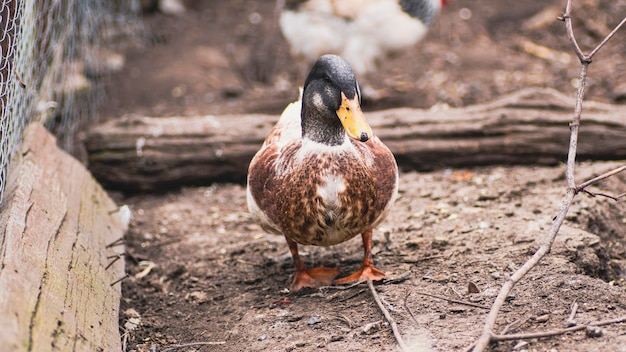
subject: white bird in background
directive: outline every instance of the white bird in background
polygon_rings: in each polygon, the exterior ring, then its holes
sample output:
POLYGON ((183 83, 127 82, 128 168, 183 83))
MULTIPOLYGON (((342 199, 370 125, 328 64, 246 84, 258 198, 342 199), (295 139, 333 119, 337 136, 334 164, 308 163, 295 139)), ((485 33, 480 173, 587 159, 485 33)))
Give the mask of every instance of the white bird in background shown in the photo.
POLYGON ((446 0, 286 0, 279 19, 279 26, 294 55, 305 58, 309 62, 313 62, 323 54, 331 53, 341 56, 351 64, 357 77, 362 77, 376 70, 377 63, 388 55, 410 47, 422 39, 446 2, 446 0))

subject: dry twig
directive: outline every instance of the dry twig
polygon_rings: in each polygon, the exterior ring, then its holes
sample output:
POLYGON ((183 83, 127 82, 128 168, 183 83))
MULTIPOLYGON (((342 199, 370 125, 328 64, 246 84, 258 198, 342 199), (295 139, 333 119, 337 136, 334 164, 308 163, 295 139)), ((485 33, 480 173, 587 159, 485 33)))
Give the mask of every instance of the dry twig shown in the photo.
POLYGON ((388 311, 384 306, 375 288, 371 279, 368 279, 367 283, 374 298, 379 308, 382 312, 389 323, 392 329, 395 338, 399 346, 401 351, 408 351, 407 346, 404 341, 395 321, 388 311))
POLYGON ((182 348, 196 346, 217 345, 223 345, 227 342, 223 341, 218 341, 216 342, 197 342, 184 344, 176 345, 171 346, 161 351, 162 352, 167 352, 176 350, 182 348))
POLYGON ((500 334, 500 335, 504 335, 508 333, 508 331, 510 331, 516 329, 520 326, 524 324, 531 319, 529 315, 523 314, 526 316, 523 318, 518 319, 504 327, 500 334))
POLYGON ((575 316, 577 312, 578 306, 578 304, 575 300, 572 305, 571 311, 569 317, 568 316, 566 327, 572 327, 577 325, 576 321, 575 320, 575 316))
POLYGON ((116 240, 108 244, 107 244, 105 248, 109 248, 125 244, 125 240, 124 237, 121 237, 116 240))
POLYGON ((405 295, 404 302, 404 307, 411 317, 416 324, 420 324, 419 323, 416 318, 411 309, 409 308, 408 303, 408 298, 410 295, 412 291, 410 291, 405 295))
POLYGON ((110 267, 124 256, 123 252, 122 254, 118 254, 113 256, 107 257, 107 259, 111 259, 112 257, 112 261, 108 263, 108 264, 105 268, 105 270, 108 270, 110 267))
POLYGON ((347 290, 360 285, 363 282, 359 281, 346 285, 336 285, 322 286, 318 288, 318 291, 328 290, 332 289, 337 290, 347 290))
POLYGON ((527 339, 536 338, 549 337, 561 335, 571 332, 585 330, 590 327, 595 327, 621 323, 626 322, 626 316, 622 316, 614 319, 605 320, 591 323, 586 325, 578 325, 571 327, 560 329, 545 331, 538 332, 526 333, 503 335, 491 335, 491 341, 494 342, 507 341, 527 339))
MULTIPOLYGON (((585 93, 587 74, 587 69, 593 57, 614 35, 626 22, 626 18, 619 23, 612 32, 607 35, 605 39, 588 54, 583 53, 576 40, 573 31, 571 19, 572 0, 567 0, 565 13, 558 18, 564 21, 568 37, 581 63, 580 76, 573 119, 570 125, 570 138, 566 169, 567 191, 562 201, 557 215, 554 219, 551 227, 539 248, 532 257, 521 266, 503 285, 485 321, 482 334, 476 342, 472 350, 476 352, 485 350, 489 343, 494 340, 493 330, 499 312, 513 286, 518 282, 535 266, 539 263, 542 258, 550 252, 552 245, 576 194, 580 192, 587 186, 598 181, 590 180, 577 187, 574 176, 575 163, 578 141, 578 133, 582 110, 582 104, 585 93)), ((624 166, 608 173, 613 174, 623 171, 624 166)))
POLYGON ((126 279, 129 278, 129 274, 125 274, 124 276, 116 280, 109 285, 112 287, 116 284, 121 282, 126 279))
POLYGON ((576 188, 576 192, 580 192, 585 190, 585 188, 600 181, 619 173, 626 170, 626 165, 620 167, 605 173, 582 183, 578 186, 576 188))
POLYGON ((25 89, 27 87, 25 83, 22 80, 16 68, 15 70, 15 67, 13 71, 16 77, 17 81, 22 89, 25 89))
POLYGON ((597 192, 592 192, 587 190, 583 190, 584 193, 587 194, 592 197, 600 196, 611 199, 615 201, 617 201, 625 195, 626 195, 626 193, 621 194, 617 196, 613 196, 608 194, 597 192))
POLYGON ((407 297, 413 292, 417 294, 443 300, 453 303, 464 305, 477 308, 484 309, 488 310, 490 307, 485 306, 468 302, 453 299, 442 296, 437 295, 419 291, 410 291, 407 295, 407 297))

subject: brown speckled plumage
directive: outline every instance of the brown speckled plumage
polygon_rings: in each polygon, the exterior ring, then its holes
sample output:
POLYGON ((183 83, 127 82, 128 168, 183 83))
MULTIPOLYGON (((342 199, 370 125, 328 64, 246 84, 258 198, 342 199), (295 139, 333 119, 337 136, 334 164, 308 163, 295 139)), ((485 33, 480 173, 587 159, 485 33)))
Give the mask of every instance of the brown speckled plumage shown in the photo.
POLYGON ((342 242, 360 234, 380 221, 391 200, 395 193, 396 183, 396 167, 394 158, 387 148, 375 137, 366 142, 351 141, 357 153, 340 153, 336 155, 320 154, 312 154, 301 160, 295 157, 303 143, 290 144, 280 150, 270 142, 256 157, 250 168, 249 188, 252 195, 262 211, 266 214, 278 231, 300 244, 321 245, 332 245, 342 242), (342 175, 347 189, 339 195, 339 208, 326 204, 317 194, 317 188, 324 184, 324 175, 342 175), (346 234, 340 241, 333 241, 325 236, 328 227, 334 224, 346 234), (367 159, 371 159, 372 165, 365 165, 367 159), (280 169, 289 170, 281 173, 280 169))
POLYGON ((265 230, 285 235, 296 264, 296 277, 290 288, 297 290, 303 287, 314 287, 328 282, 328 276, 335 275, 336 270, 325 268, 307 269, 298 256, 297 244, 329 246, 346 241, 357 235, 362 234, 365 251, 364 262, 362 270, 352 275, 348 279, 383 278, 384 274, 373 267, 371 256, 371 243, 372 229, 384 219, 396 197, 398 184, 398 172, 395 159, 389 150, 371 131, 360 111, 358 85, 348 64, 337 56, 323 56, 313 68, 307 80, 301 102, 291 103, 285 111, 250 164, 248 178, 248 205, 252 214, 257 216, 265 230))

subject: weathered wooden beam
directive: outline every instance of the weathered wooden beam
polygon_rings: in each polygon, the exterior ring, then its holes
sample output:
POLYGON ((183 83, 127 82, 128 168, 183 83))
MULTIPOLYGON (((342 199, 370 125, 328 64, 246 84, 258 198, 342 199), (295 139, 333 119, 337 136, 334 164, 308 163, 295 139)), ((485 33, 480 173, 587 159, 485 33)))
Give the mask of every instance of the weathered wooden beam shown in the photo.
POLYGON ((12 162, 0 216, 0 347, 4 351, 121 351, 118 320, 122 285, 112 283, 124 275, 124 258, 110 265, 115 256, 123 254, 123 246, 106 246, 124 235, 127 225, 120 217, 115 204, 103 189, 79 162, 58 148, 55 140, 41 125, 34 123, 26 129, 22 146, 12 162))
MULTIPOLYGON (((439 168, 499 164, 555 164, 564 160, 567 153, 569 134, 568 124, 571 119, 574 101, 553 90, 534 88, 508 95, 489 103, 461 108, 438 107, 428 110, 402 108, 366 113, 367 118, 377 135, 390 147, 402 169, 432 170, 439 168)), ((248 115, 158 118, 133 116, 115 120, 96 126, 89 131, 86 145, 89 156, 90 171, 107 187, 129 190, 155 190, 163 187, 190 184, 208 184, 215 181, 244 181, 249 162, 278 116, 258 115, 248 115)), ((610 160, 626 159, 626 107, 586 101, 579 141, 579 159, 610 160)))

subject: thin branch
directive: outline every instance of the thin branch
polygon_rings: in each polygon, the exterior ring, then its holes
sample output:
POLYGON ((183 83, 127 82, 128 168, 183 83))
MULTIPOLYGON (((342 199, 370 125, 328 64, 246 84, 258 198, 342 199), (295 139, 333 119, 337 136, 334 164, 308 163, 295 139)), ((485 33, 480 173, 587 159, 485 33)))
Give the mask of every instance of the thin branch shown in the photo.
POLYGON ((560 329, 538 332, 526 333, 503 335, 491 335, 491 342, 496 342, 518 340, 536 338, 549 337, 561 335, 571 332, 574 332, 584 330, 590 327, 595 327, 621 323, 626 321, 626 316, 622 316, 614 319, 605 320, 591 323, 586 325, 578 325, 571 327, 560 329))
POLYGON ((361 294, 366 291, 366 289, 362 289, 345 297, 338 300, 339 302, 343 302, 353 298, 361 294))
POLYGON ((490 307, 463 301, 453 299, 442 296, 437 295, 419 291, 411 291, 407 296, 414 292, 421 295, 428 296, 434 298, 444 300, 453 303, 479 308, 488 310, 490 307))
POLYGON ((544 256, 550 252, 551 246, 563 222, 574 197, 574 193, 573 188, 569 188, 565 197, 562 202, 560 210, 542 244, 534 255, 515 272, 511 276, 503 285, 486 319, 482 334, 477 341, 473 351, 483 351, 490 342, 493 335, 492 331, 499 312, 505 302, 507 297, 513 286, 525 276, 544 256))
MULTIPOLYGON (((336 290, 347 290, 360 285, 361 284, 362 284, 361 280, 347 285, 334 285, 322 286, 317 289, 320 291, 333 289, 336 290)), ((312 296, 314 295, 316 294, 312 294, 312 296)))
POLYGON ((105 270, 108 270, 110 267, 124 256, 124 254, 121 254, 113 256, 113 260, 105 267, 105 270))
MULTIPOLYGON (((574 176, 576 154, 577 150, 578 134, 586 85, 587 69, 591 61, 591 56, 584 54, 580 48, 574 35, 571 20, 572 0, 567 0, 565 13, 561 17, 565 22, 568 37, 581 62, 580 77, 573 118, 570 124, 570 138, 566 170, 567 189, 557 214, 548 233, 539 248, 532 257, 521 266, 502 286, 485 321, 482 334, 476 342, 472 350, 476 352, 485 350, 494 337, 493 330, 499 312, 504 304, 509 293, 515 284, 521 280, 531 269, 539 263, 542 258, 550 252, 552 245, 576 194, 578 194, 574 176)), ((615 31, 608 35, 608 39, 603 40, 602 45, 612 37, 615 31)), ((623 22, 616 29, 622 26, 623 22)), ((593 55, 598 51, 594 50, 593 55)))
POLYGON ((568 38, 572 45, 576 54, 579 58, 582 63, 585 59, 585 55, 578 44, 574 35, 571 20, 571 9, 572 5, 571 0, 567 0, 565 13, 561 15, 559 19, 565 21, 566 30, 568 38))
POLYGON ((594 178, 584 182, 583 183, 576 187, 576 191, 579 192, 583 191, 585 188, 589 186, 614 175, 626 170, 626 165, 620 167, 613 170, 607 172, 594 178))
POLYGON ((216 345, 223 345, 227 342, 223 341, 218 341, 216 342, 197 342, 184 344, 174 345, 167 348, 161 351, 162 352, 167 352, 176 350, 182 348, 195 346, 216 345))
POLYGON ((419 323, 416 318, 411 309, 409 308, 408 303, 408 298, 412 292, 413 291, 408 291, 404 299, 404 307, 411 317, 416 324, 420 324, 419 323))
POLYGON ((105 248, 109 248, 114 247, 119 245, 123 245, 125 244, 125 240, 123 236, 114 241, 108 244, 107 244, 105 248))
POLYGON ((615 201, 618 201, 621 196, 614 196, 607 194, 599 192, 592 192, 587 190, 583 190, 583 192, 591 196, 592 197, 600 196, 605 197, 611 199, 615 201))
POLYGON ((573 32, 571 20, 571 0, 568 0, 565 13, 560 16, 559 19, 565 22, 568 38, 572 44, 573 48, 581 63, 590 63, 597 52, 609 41, 626 22, 626 16, 589 54, 585 54, 581 49, 577 42, 573 32))
POLYGON ((612 38, 615 34, 626 22, 626 16, 613 30, 609 35, 607 35, 603 41, 595 48, 593 49, 591 53, 587 55, 588 59, 591 60, 592 58, 596 53, 598 51, 603 47, 606 42, 612 38))
POLYGON ((13 71, 16 77, 17 81, 22 89, 25 89, 27 87, 25 83, 22 80, 16 68, 14 68, 13 71))
POLYGON ((395 338, 399 346, 401 351, 408 351, 407 345, 405 343, 395 321, 388 311, 384 306, 374 286, 372 280, 368 278, 367 283, 374 298, 379 308, 382 312, 389 323, 392 329, 395 338))
MULTIPOLYGON (((318 288, 319 291, 332 289, 337 290, 347 290, 360 285, 365 282, 359 281, 353 283, 345 285, 334 285, 322 286, 318 288)), ((400 283, 407 280, 411 273, 407 272, 395 277, 387 278, 383 279, 382 284, 395 284, 400 283)), ((313 296, 317 295, 319 293, 314 293, 310 295, 313 296)))
POLYGON ((116 280, 109 285, 112 287, 116 284, 119 283, 124 280, 130 277, 129 274, 125 274, 124 276, 116 280))
POLYGON ((526 317, 522 319, 523 318, 518 319, 515 321, 509 324, 501 331, 500 335, 504 335, 506 334, 513 329, 515 329, 525 323, 529 320, 530 320, 530 316, 523 314, 527 316, 526 317))
POLYGON ((575 300, 572 305, 571 311, 569 316, 567 320, 567 327, 569 327, 576 326, 577 324, 575 320, 575 316, 577 312, 578 306, 578 304, 575 300))

